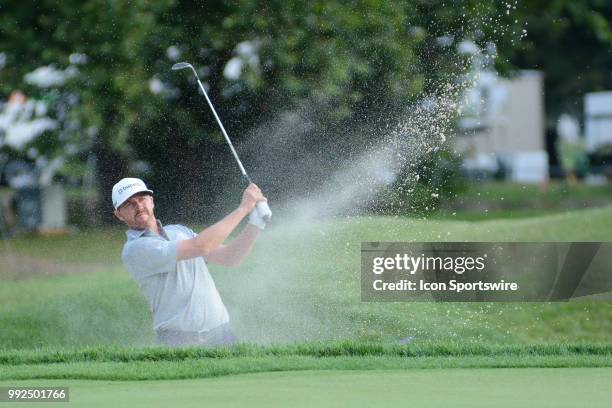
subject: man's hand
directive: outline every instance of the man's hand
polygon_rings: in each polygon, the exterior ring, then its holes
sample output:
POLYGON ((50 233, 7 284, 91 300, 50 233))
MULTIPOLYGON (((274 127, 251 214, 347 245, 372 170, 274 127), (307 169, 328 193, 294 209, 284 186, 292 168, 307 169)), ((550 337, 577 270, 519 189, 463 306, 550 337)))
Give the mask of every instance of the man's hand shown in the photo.
POLYGON ((257 185, 252 182, 245 190, 243 193, 240 208, 244 210, 248 213, 248 212, 252 212, 256 205, 258 201, 268 201, 263 195, 261 191, 257 185))
POLYGON ((221 263, 225 265, 234 265, 240 262, 248 253, 252 247, 257 236, 261 232, 256 228, 248 228, 229 245, 225 246, 223 243, 231 233, 235 229, 248 213, 254 210, 258 201, 268 201, 262 194, 260 189, 254 184, 250 184, 243 193, 242 200, 240 206, 225 217, 213 225, 205 229, 194 237, 190 239, 179 241, 177 256, 177 260, 181 260, 190 259, 201 256, 209 258, 211 255, 215 263, 221 263))

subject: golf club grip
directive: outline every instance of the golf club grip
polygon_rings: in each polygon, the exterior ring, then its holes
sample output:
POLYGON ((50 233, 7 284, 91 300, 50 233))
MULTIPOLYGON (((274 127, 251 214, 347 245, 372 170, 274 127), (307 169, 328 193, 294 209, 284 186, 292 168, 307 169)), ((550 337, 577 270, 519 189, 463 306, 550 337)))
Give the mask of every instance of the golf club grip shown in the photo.
POLYGON ((272 214, 271 210, 267 202, 265 201, 259 201, 256 205, 256 210, 261 218, 265 221, 268 222, 270 221, 272 214))

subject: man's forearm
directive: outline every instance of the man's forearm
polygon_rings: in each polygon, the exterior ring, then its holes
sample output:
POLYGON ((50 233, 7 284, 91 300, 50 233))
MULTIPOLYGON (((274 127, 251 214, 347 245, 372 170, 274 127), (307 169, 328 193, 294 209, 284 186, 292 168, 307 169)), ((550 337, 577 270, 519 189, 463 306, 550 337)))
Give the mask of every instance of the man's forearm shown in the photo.
POLYGON ((202 248, 207 254, 217 248, 228 238, 231 233, 239 224, 249 211, 239 206, 238 208, 216 223, 200 232, 194 239, 198 247, 202 248))
POLYGON ((261 230, 253 225, 248 224, 240 234, 228 245, 222 245, 215 250, 211 252, 207 258, 210 262, 228 266, 237 266, 245 259, 252 249, 257 239, 261 232, 261 230))
POLYGON ((183 260, 203 256, 208 256, 214 251, 220 248, 225 240, 238 225, 248 213, 254 209, 258 201, 265 201, 266 199, 257 185, 250 183, 243 193, 240 206, 217 223, 205 229, 194 237, 187 240, 182 240, 178 242, 177 260, 183 260))

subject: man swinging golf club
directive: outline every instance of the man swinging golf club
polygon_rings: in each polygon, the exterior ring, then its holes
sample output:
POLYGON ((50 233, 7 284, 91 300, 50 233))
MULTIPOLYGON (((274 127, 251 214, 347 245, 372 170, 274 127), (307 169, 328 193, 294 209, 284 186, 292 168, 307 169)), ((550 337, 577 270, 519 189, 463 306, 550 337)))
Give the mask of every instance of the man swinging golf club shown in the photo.
POLYGON ((135 178, 123 178, 112 188, 112 198, 115 216, 129 227, 122 255, 123 262, 146 298, 153 313, 155 329, 159 343, 171 346, 201 345, 205 346, 226 345, 237 341, 229 323, 229 316, 207 267, 207 263, 235 266, 241 263, 251 250, 257 238, 266 225, 266 220, 256 208, 257 203, 266 203, 266 199, 257 185, 251 183, 244 191, 238 208, 216 223, 197 234, 187 227, 180 225, 163 226, 154 214, 153 190, 148 189, 142 180, 135 178), (240 234, 228 245, 223 244, 230 234, 248 214, 248 224, 240 234))

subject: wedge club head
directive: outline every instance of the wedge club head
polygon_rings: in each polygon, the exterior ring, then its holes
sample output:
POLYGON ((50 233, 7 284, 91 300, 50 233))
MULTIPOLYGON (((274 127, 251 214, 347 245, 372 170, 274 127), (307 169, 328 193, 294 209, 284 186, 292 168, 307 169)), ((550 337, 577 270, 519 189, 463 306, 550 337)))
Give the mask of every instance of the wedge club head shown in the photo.
POLYGON ((196 71, 193 66, 189 63, 185 62, 177 62, 179 63, 175 63, 171 68, 171 69, 176 71, 190 68, 198 80, 199 80, 199 77, 196 71))
POLYGON ((186 62, 180 62, 174 64, 171 69, 174 70, 181 70, 187 68, 192 68, 192 65, 186 62))

